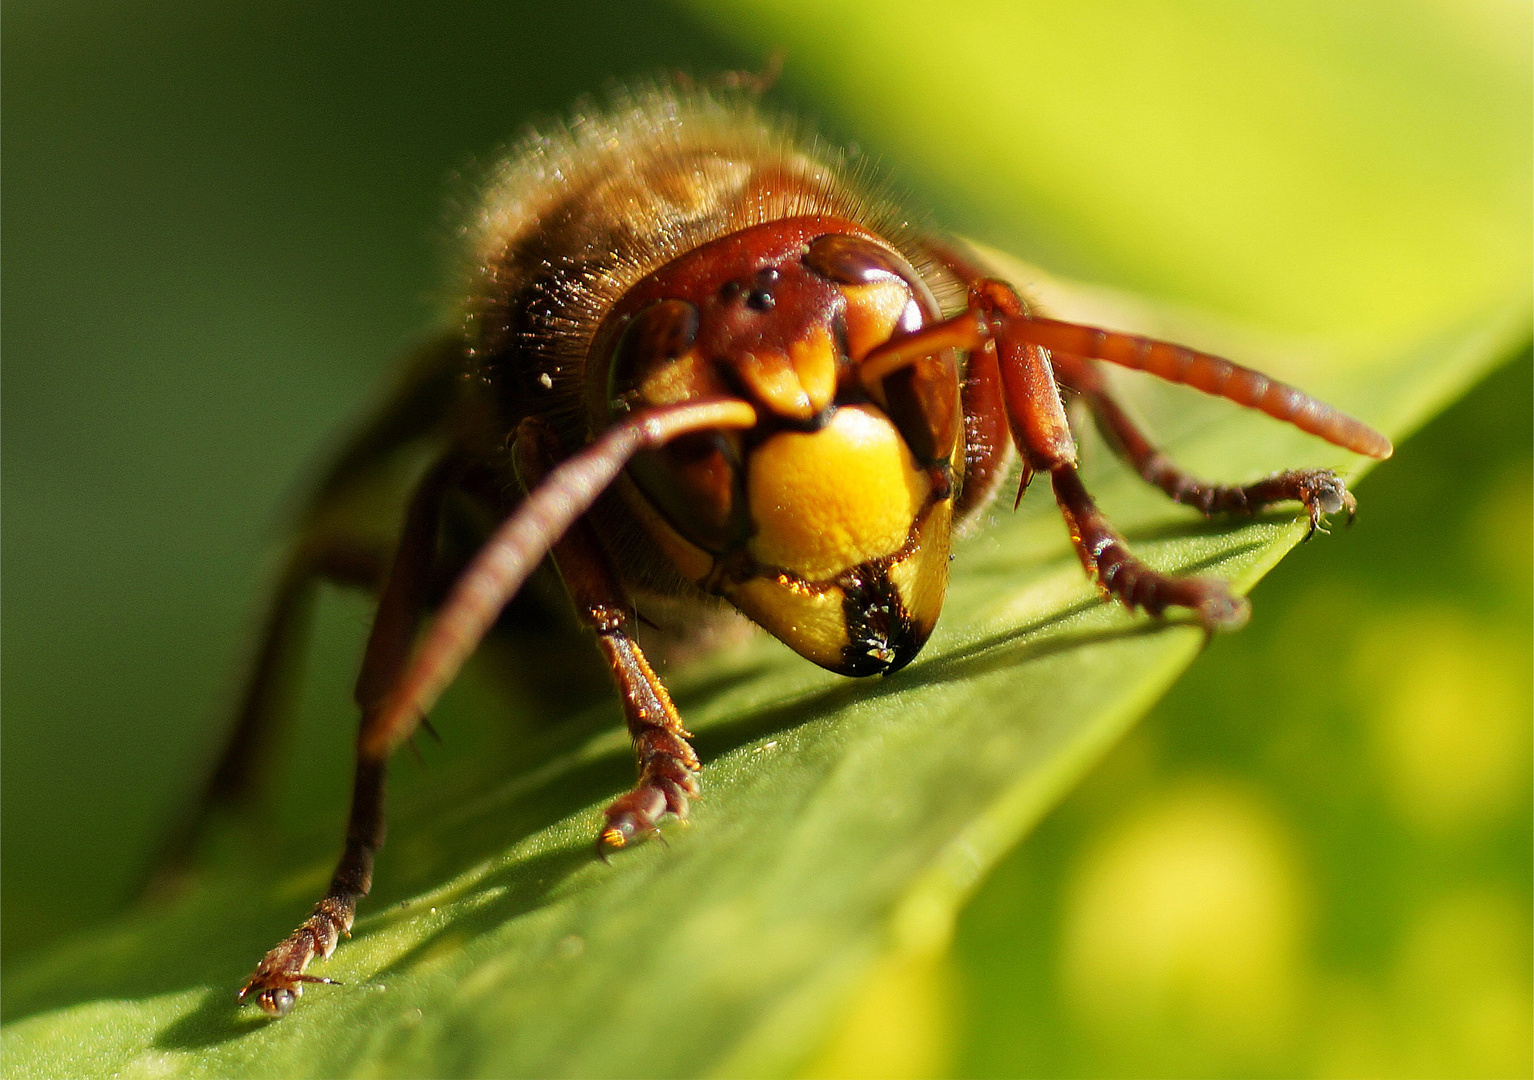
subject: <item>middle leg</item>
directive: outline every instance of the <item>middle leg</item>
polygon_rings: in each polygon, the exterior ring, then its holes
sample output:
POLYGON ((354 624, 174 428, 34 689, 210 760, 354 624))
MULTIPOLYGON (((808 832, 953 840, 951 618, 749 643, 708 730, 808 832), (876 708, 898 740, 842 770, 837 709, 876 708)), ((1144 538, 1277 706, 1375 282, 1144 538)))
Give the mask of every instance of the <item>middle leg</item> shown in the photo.
POLYGON ((1058 380, 1083 397, 1106 441, 1145 481, 1159 488, 1177 503, 1194 506, 1207 516, 1217 513, 1249 515, 1282 502, 1300 502, 1308 511, 1310 528, 1307 538, 1317 530, 1324 531, 1324 516, 1346 509, 1350 522, 1356 511, 1356 501, 1335 471, 1319 469, 1281 471, 1247 485, 1229 485, 1207 482, 1185 471, 1152 444, 1116 399, 1097 365, 1086 358, 1053 352, 1051 359, 1058 380))

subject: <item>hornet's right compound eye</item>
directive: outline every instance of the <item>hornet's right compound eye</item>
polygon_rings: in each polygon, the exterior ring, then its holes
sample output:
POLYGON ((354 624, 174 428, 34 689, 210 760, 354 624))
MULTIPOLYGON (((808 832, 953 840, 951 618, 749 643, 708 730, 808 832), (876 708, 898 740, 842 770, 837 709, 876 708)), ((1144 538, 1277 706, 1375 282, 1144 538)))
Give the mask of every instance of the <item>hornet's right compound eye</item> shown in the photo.
POLYGON ((690 352, 697 338, 700 317, 697 307, 683 300, 668 299, 654 302, 634 314, 618 339, 609 368, 608 397, 610 403, 623 402, 628 407, 638 404, 655 406, 671 404, 723 392, 708 365, 699 364, 696 354, 690 352))
MULTIPOLYGON (((744 451, 738 431, 711 433, 700 432, 679 438, 663 449, 638 454, 628 470, 647 499, 682 535, 709 552, 720 553, 743 541, 750 528, 742 489, 741 464, 744 451)), ((635 314, 620 336, 610 368, 609 400, 621 408, 656 407, 703 399, 732 396, 714 364, 694 349, 699 327, 699 310, 686 300, 670 299, 655 301, 635 314)))
MULTIPOLYGON (((813 241, 804 257, 805 265, 838 285, 847 301, 844 316, 848 354, 856 364, 873 349, 941 317, 934 297, 916 271, 895 252, 865 238, 830 233, 813 241)), ((962 422, 957 387, 957 362, 951 350, 945 350, 885 378, 870 392, 901 432, 919 463, 950 477, 962 422)))

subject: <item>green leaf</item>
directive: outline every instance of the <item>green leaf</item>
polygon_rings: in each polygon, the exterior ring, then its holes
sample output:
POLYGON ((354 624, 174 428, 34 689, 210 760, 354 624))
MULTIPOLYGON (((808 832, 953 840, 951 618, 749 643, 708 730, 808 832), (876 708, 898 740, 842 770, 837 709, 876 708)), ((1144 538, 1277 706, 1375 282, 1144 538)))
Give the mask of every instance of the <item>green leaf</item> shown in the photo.
MULTIPOLYGON (((402 761, 388 844, 353 938, 316 971, 346 984, 312 988, 289 1019, 273 1024, 233 1007, 233 994, 260 954, 295 924, 324 885, 340 831, 341 791, 280 853, 227 841, 192 892, 170 908, 141 912, 7 971, 1 1048, 7 1075, 784 1075, 813 1060, 870 970, 942 951, 956 910, 981 876, 1174 679, 1200 649, 1199 630, 1132 617, 1098 604, 1042 491, 959 548, 952 593, 937 634, 917 663, 891 679, 851 682, 821 673, 765 639, 678 670, 669 679, 707 764, 692 825, 603 866, 590 847, 600 808, 632 778, 616 709, 604 703, 542 726, 532 705, 492 694, 483 669, 448 703, 447 748, 422 768, 402 761), (476 735, 512 716, 522 743, 508 752, 474 754, 476 735)), ((1402 188, 1358 176, 1363 161, 1385 174, 1405 161, 1388 119, 1415 108, 1394 68, 1318 62, 1298 102, 1254 122, 1239 108, 1265 87, 1224 95, 1176 65, 1133 82, 1140 111, 1118 109, 1105 85, 1059 64, 1140 34, 1176 35, 1154 16, 1094 31, 1059 12, 1048 29, 974 8, 912 37, 931 17, 913 5, 786 5, 718 19, 750 40, 786 41, 852 120, 930 187, 958 192, 998 236, 1089 275, 1243 318, 1239 325, 1154 302, 1048 283, 1038 270, 1010 268, 1062 314, 1085 314, 1227 352, 1299 384, 1400 438, 1529 337, 1523 147, 1466 126, 1458 166, 1402 188), (1192 186, 1209 171, 1195 135, 1215 129, 1252 150, 1254 181, 1222 193, 1192 186), (1145 145, 1138 134, 1174 116, 1185 144, 1145 145), (1145 169, 1120 168, 1107 148, 1123 150, 1145 169), (957 98, 941 85, 970 79, 957 98)), ((1248 590, 1303 534, 1292 515, 1209 525, 1146 490, 1086 437, 1089 486, 1152 565, 1224 575, 1248 590)), ((1198 471, 1235 478, 1295 465, 1340 466, 1356 479, 1359 462, 1256 416, 1130 379, 1135 401, 1179 460, 1198 471)), ((1203 26, 1226 79, 1265 80, 1263 26, 1226 15, 1203 26)))

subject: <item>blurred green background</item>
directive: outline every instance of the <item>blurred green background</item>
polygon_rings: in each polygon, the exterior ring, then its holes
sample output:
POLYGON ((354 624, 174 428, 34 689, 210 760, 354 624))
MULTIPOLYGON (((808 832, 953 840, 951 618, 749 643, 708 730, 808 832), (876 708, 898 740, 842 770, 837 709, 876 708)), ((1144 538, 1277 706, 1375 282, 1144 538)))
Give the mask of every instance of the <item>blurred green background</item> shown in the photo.
POLYGON ((1257 615, 1241 634, 1218 639, 1124 743, 994 873, 961 918, 952 981, 958 988, 951 1066, 958 1075, 1526 1076, 1531 1070, 1531 679, 1531 446, 1534 372, 1526 356, 1501 371, 1409 442, 1359 488, 1363 509, 1354 530, 1298 549, 1253 594, 1257 615))
MULTIPOLYGON (((915 3, 588 6, 229 3, 6 5, 4 59, 4 483, 3 942, 7 961, 115 912, 216 738, 284 495, 316 451, 366 398, 400 347, 434 324, 451 245, 453 172, 471 172, 529 120, 561 115, 575 95, 657 72, 758 66, 773 46, 789 54, 777 102, 882 155, 941 221, 1059 271, 1217 312, 1273 331, 1366 349, 1404 341, 1487 306, 1529 280, 1530 16, 1524 4, 1135 4, 1087 9, 1065 4, 963 4, 939 15, 915 3)), ((952 956, 934 969, 890 974, 820 1065, 827 1072, 1018 1074, 1522 1075, 1530 1072, 1530 374, 1526 361, 1505 370, 1364 484, 1359 527, 1301 550, 1256 593, 1257 619, 1238 637, 1220 640, 1128 742, 983 887, 963 919, 952 956)), ((353 644, 320 645, 316 667, 344 683, 353 644)))

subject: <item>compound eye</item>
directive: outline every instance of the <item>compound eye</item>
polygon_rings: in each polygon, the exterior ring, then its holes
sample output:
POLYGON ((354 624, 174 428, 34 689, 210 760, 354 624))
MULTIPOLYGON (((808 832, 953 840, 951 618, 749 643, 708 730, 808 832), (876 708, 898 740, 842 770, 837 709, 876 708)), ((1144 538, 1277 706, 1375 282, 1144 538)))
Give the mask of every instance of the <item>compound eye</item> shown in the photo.
POLYGON ((717 395, 722 389, 704 365, 697 364, 690 352, 698 334, 700 311, 692 304, 683 300, 667 299, 649 304, 634 315, 624 329, 614 350, 609 370, 608 395, 610 401, 624 401, 630 404, 660 405, 675 404, 698 397, 717 395))
POLYGON ((631 476, 648 501, 686 538, 708 551, 719 555, 745 541, 750 534, 749 509, 744 495, 741 462, 743 450, 738 432, 701 432, 679 438, 662 449, 637 455, 629 468, 631 476))
POLYGON ((867 239, 843 234, 827 234, 810 243, 803 260, 807 268, 839 286, 845 298, 849 356, 858 363, 866 353, 896 333, 908 333, 920 328, 927 319, 939 315, 935 299, 914 269, 894 251, 867 239))
MULTIPOLYGON (((647 500, 687 538, 710 551, 722 552, 747 534, 746 507, 739 494, 742 449, 738 432, 694 433, 657 450, 637 455, 628 470, 647 500)), ((671 405, 693 400, 732 396, 713 363, 706 362, 695 347, 700 323, 699 309, 685 300, 664 299, 645 306, 630 319, 614 348, 609 379, 609 399, 619 409, 671 405)))
POLYGON ((915 276, 908 264, 892 251, 864 238, 838 234, 829 234, 818 238, 810 244, 804 259, 805 264, 827 279, 842 285, 865 285, 892 278, 910 285, 915 276))
MULTIPOLYGON (((841 286, 847 301, 845 319, 849 356, 855 363, 894 336, 916 330, 938 314, 936 302, 917 272, 895 252, 868 239, 830 233, 813 241, 803 259, 808 267, 841 286)), ((879 402, 904 436, 915 457, 923 466, 950 465, 957 449, 960 426, 957 367, 953 354, 945 350, 883 379, 879 402)))

